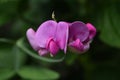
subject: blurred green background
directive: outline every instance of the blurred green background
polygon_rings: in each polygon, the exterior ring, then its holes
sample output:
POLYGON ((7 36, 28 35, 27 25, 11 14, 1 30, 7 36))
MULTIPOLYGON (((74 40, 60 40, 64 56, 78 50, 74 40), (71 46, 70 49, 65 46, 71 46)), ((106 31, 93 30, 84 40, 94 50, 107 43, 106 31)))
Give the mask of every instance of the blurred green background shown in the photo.
POLYGON ((120 0, 0 0, 0 80, 120 80, 120 0), (54 10, 57 21, 65 21, 69 22, 78 21, 82 21, 86 23, 89 22, 93 24, 97 29, 97 34, 92 43, 91 42, 91 46, 90 50, 85 53, 80 55, 70 52, 67 53, 64 60, 62 62, 56 63, 51 63, 42 61, 34 58, 27 54, 16 46, 16 42, 22 37, 25 37, 26 33, 26 30, 31 27, 32 28, 36 30, 41 23, 47 20, 48 20, 52 19, 51 15, 54 10), (13 40, 14 43, 6 43, 7 41, 2 39, 4 38, 12 40, 13 40))

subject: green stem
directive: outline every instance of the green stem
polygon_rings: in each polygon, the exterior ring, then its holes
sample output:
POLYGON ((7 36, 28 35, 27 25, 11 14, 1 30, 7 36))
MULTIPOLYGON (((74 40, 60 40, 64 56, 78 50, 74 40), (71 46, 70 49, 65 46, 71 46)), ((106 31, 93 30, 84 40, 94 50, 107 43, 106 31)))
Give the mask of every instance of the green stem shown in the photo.
POLYGON ((18 47, 31 56, 35 58, 43 61, 52 62, 59 62, 63 61, 65 56, 63 56, 63 57, 59 59, 55 59, 42 57, 32 52, 26 47, 25 46, 23 42, 24 39, 22 38, 18 40, 16 44, 18 47))
MULTIPOLYGON (((59 59, 55 59, 43 57, 36 54, 32 52, 26 47, 25 46, 23 41, 25 40, 22 38, 20 39, 16 42, 17 47, 18 47, 28 54, 29 55, 39 60, 45 61, 48 62, 59 62, 63 61, 65 56, 63 56, 63 57, 59 59)), ((6 43, 15 44, 15 41, 3 38, 0 38, 0 42, 6 43)))
POLYGON ((2 38, 0 38, 0 42, 9 43, 13 44, 15 42, 13 41, 8 39, 2 38))

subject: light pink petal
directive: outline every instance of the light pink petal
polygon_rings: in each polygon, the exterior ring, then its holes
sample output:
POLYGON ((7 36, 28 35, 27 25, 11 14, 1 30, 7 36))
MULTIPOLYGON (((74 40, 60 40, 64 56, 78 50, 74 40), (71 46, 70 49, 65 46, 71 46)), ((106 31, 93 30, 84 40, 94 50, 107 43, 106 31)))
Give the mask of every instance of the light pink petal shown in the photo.
POLYGON ((90 33, 89 38, 92 39, 96 34, 96 29, 92 24, 88 23, 86 24, 88 28, 90 33))
POLYGON ((87 51, 90 47, 90 43, 89 42, 85 44, 84 45, 84 52, 87 51))
POLYGON ((36 42, 38 43, 39 47, 45 48, 47 44, 47 40, 52 37, 53 37, 54 39, 56 30, 57 24, 58 23, 52 20, 49 20, 41 24, 36 32, 35 37, 36 42))
POLYGON ((40 48, 38 51, 39 55, 42 56, 47 55, 49 53, 47 49, 43 48, 40 48))
POLYGON ((59 50, 59 46, 54 42, 56 41, 51 40, 49 43, 49 49, 50 53, 52 56, 56 55, 59 50))
POLYGON ((85 23, 84 25, 84 23, 80 21, 76 21, 76 22, 71 23, 70 27, 69 31, 70 29, 69 34, 69 41, 73 41, 77 39, 80 39, 81 42, 85 41, 88 37, 89 35, 89 31, 86 25, 85 23))
POLYGON ((67 47, 68 35, 68 31, 69 27, 67 23, 65 22, 59 22, 57 26, 56 37, 56 43, 59 45, 60 49, 64 50, 65 54, 66 52, 67 47))
POLYGON ((34 50, 38 50, 39 48, 36 42, 35 41, 35 31, 31 28, 27 30, 26 35, 29 42, 34 50))

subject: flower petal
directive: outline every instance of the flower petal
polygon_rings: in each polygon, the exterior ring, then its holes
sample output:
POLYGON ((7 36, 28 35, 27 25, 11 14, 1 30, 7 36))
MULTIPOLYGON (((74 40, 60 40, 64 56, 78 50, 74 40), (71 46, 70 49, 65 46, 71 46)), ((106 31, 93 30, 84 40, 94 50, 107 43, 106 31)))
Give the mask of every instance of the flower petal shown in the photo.
POLYGON ((38 51, 39 55, 42 56, 43 56, 49 53, 47 49, 43 48, 40 48, 38 51))
POLYGON ((74 41, 70 43, 69 42, 69 46, 73 47, 74 48, 79 51, 83 51, 84 50, 84 46, 80 41, 79 39, 78 39, 74 41))
POLYGON ((86 25, 85 23, 84 25, 84 23, 80 21, 77 21, 70 24, 69 38, 69 41, 73 41, 77 39, 80 39, 81 42, 85 41, 88 37, 89 35, 89 31, 86 25))
POLYGON ((56 41, 51 40, 49 43, 49 49, 50 53, 52 56, 56 55, 59 50, 59 46, 54 42, 56 41))
POLYGON ((69 42, 69 46, 71 46, 70 50, 71 49, 74 53, 75 52, 79 54, 86 52, 89 48, 90 46, 90 42, 84 43, 86 44, 81 43, 79 39, 78 39, 74 41, 70 43, 69 42))
POLYGON ((54 39, 56 30, 57 24, 58 23, 52 20, 49 20, 41 24, 36 32, 35 38, 37 43, 38 43, 39 47, 45 48, 47 44, 47 40, 51 37, 53 37, 54 39))
POLYGON ((84 52, 87 51, 90 47, 90 43, 89 42, 85 44, 84 45, 84 52))
POLYGON ((66 52, 67 47, 68 35, 68 31, 69 27, 67 23, 65 22, 59 22, 57 26, 56 37, 56 43, 59 45, 60 49, 64 50, 65 54, 66 52))
POLYGON ((34 50, 38 50, 39 48, 36 42, 35 41, 35 31, 31 28, 27 30, 26 35, 29 42, 34 50))
POLYGON ((88 28, 90 33, 89 38, 92 39, 96 34, 96 29, 92 24, 88 23, 86 24, 88 28))

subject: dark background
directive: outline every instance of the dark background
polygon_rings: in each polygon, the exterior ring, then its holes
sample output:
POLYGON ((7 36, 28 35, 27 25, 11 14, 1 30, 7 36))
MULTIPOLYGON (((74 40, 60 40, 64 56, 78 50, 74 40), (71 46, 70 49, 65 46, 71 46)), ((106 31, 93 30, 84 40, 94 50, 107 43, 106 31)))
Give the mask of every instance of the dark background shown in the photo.
POLYGON ((0 0, 0 80, 27 80, 79 80, 120 80, 120 0, 0 0), (66 55, 64 60, 62 62, 56 63, 51 63, 35 59, 36 58, 32 57, 25 52, 21 50, 16 46, 16 42, 21 38, 26 36, 26 30, 31 27, 32 28, 36 30, 41 23, 47 20, 53 19, 51 17, 53 10, 55 13, 55 17, 57 21, 65 21, 69 22, 78 21, 82 21, 86 23, 89 22, 93 24, 97 29, 97 34, 91 44, 91 48, 86 53, 82 54, 76 54, 69 51, 66 55), (7 41, 3 40, 3 38, 14 40, 12 44, 7 41))

